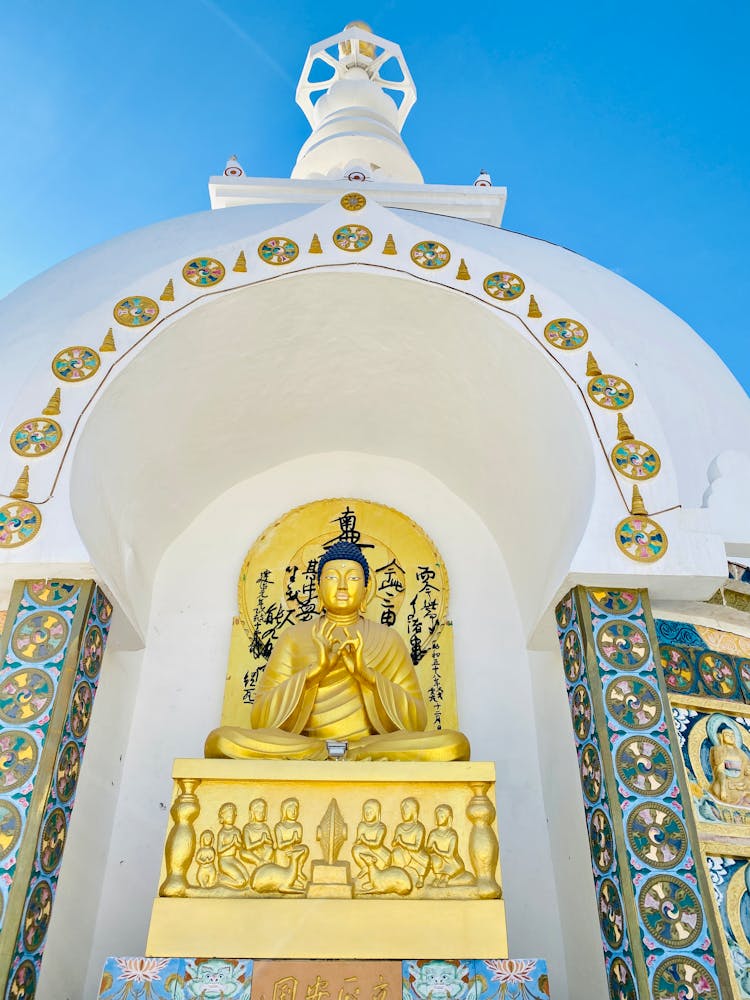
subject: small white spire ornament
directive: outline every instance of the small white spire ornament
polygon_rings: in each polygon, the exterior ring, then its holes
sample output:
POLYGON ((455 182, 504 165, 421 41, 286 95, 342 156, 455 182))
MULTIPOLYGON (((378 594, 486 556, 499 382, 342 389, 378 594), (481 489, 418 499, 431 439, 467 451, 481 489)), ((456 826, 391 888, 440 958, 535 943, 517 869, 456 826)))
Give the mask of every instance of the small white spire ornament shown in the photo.
POLYGON ((486 170, 481 170, 478 176, 474 182, 474 187, 492 187, 492 182, 490 174, 486 170))
POLYGON ((245 172, 235 155, 231 155, 227 161, 224 171, 224 176, 229 177, 240 177, 245 176, 245 172))

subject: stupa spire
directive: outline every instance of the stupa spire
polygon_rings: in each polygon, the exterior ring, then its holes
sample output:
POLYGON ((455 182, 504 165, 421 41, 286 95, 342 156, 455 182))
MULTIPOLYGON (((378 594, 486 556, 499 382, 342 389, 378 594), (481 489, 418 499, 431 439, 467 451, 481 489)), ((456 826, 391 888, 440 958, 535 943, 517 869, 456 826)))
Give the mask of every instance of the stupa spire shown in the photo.
POLYGON ((347 178, 358 182, 372 180, 406 183, 423 183, 422 175, 401 138, 401 129, 416 98, 416 88, 399 46, 374 34, 364 22, 351 22, 343 31, 312 46, 307 55, 296 93, 296 100, 310 122, 312 133, 301 149, 292 175, 294 179, 329 178, 347 178), (320 61, 333 71, 323 82, 311 79, 320 61), (381 71, 388 65, 389 72, 385 77, 381 71), (398 103, 390 94, 401 95, 398 103), (314 103, 312 96, 323 92, 314 103))

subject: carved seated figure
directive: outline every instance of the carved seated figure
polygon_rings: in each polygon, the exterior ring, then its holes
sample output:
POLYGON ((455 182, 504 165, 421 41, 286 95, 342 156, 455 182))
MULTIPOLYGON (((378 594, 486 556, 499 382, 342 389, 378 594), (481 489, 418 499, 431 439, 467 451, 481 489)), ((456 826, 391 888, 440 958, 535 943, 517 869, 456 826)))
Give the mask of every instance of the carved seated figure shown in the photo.
POLYGON ((294 625, 279 637, 261 680, 251 714, 252 728, 221 727, 209 734, 205 749, 206 757, 311 759, 320 760, 328 758, 327 740, 347 741, 346 759, 444 761, 469 759, 468 739, 458 731, 425 731, 428 711, 405 643, 396 630, 363 617, 370 568, 360 549, 352 543, 338 542, 320 557, 318 568, 318 588, 322 614, 315 620, 294 625))
POLYGON ((737 745, 735 733, 729 728, 722 728, 719 734, 719 741, 711 749, 709 757, 714 779, 709 789, 715 797, 728 804, 750 806, 750 762, 743 748, 737 745))

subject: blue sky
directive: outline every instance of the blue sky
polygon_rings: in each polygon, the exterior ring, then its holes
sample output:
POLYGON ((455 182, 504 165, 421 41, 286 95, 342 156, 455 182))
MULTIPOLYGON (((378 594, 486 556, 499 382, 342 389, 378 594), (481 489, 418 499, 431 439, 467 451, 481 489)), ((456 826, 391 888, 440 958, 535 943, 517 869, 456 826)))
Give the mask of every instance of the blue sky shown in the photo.
POLYGON ((403 134, 427 182, 471 183, 481 167, 510 190, 504 226, 569 247, 630 279, 684 318, 707 340, 750 390, 749 325, 741 306, 747 285, 750 220, 750 85, 745 52, 750 29, 750 6, 745 2, 655 0, 624 3, 538 0, 530 4, 364 2, 264 3, 254 0, 27 1, 4 5, 0 35, 0 75, 4 104, 0 167, 0 297, 31 276, 88 246, 151 222, 208 208, 207 179, 235 152, 250 175, 287 177, 309 128, 292 95, 308 46, 356 18, 367 20, 376 32, 401 44, 420 93, 403 134))

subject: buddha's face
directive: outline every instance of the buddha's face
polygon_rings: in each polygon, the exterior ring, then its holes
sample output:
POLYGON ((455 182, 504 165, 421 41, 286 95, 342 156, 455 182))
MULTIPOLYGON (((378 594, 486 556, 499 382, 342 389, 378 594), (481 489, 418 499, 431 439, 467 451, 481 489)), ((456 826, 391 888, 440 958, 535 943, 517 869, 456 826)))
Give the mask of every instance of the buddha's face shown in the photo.
POLYGON ((452 811, 448 805, 439 805, 435 811, 435 817, 437 825, 440 827, 448 826, 452 818, 452 811))
POLYGON ((330 560, 323 565, 318 587, 322 608, 334 614, 349 614, 358 611, 362 606, 366 590, 364 572, 360 564, 352 560, 330 560))
POLYGON ((363 807, 363 817, 368 822, 375 822, 379 816, 379 810, 378 803, 372 800, 368 800, 363 807))
POLYGON ((226 803, 219 809, 218 817, 221 823, 229 825, 234 824, 236 817, 236 807, 231 803, 226 803))
POLYGON ((285 801, 283 811, 284 818, 288 820, 296 820, 299 813, 299 802, 295 799, 285 801))
POLYGON ((266 818, 266 803, 262 800, 255 800, 251 805, 250 812, 253 819, 257 822, 263 822, 266 818))
POLYGON ((415 820, 418 814, 418 804, 415 799, 407 798, 401 802, 401 810, 403 821, 410 822, 415 820))

